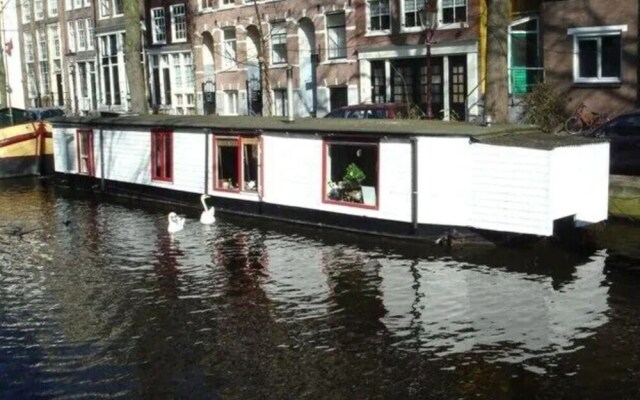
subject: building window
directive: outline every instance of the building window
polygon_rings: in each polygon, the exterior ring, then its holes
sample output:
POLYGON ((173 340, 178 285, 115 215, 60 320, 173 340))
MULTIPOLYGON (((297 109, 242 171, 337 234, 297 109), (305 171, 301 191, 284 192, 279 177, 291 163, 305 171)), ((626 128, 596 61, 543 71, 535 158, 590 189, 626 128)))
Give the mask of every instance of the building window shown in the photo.
POLYGON ((102 55, 101 59, 103 79, 103 83, 104 105, 120 105, 121 101, 119 72, 117 55, 118 51, 118 39, 116 34, 101 37, 101 51, 102 55))
POLYGON ((328 47, 328 59, 335 59, 346 58, 346 32, 345 13, 335 13, 326 15, 328 47))
POLYGON ((466 22, 467 18, 467 13, 466 0, 442 0, 442 23, 447 24, 457 22, 466 22))
POLYGON ((223 68, 236 68, 236 35, 235 28, 228 29, 223 29, 224 40, 223 44, 224 48, 223 53, 223 68))
POLYGON ((34 60, 34 53, 32 35, 29 33, 24 33, 23 36, 24 40, 25 52, 25 58, 27 62, 33 62, 34 60))
POLYGON ((274 116, 288 116, 287 89, 274 89, 274 116))
POLYGON ((68 48, 69 52, 74 53, 77 51, 76 44, 76 31, 75 33, 76 26, 75 21, 69 21, 67 24, 68 46, 68 48))
POLYGON ((154 44, 161 43, 165 43, 166 39, 165 30, 166 30, 165 19, 165 12, 163 8, 151 8, 152 20, 152 41, 154 44))
POLYGON ((45 96, 49 95, 51 91, 49 70, 48 61, 42 61, 39 63, 40 69, 41 91, 45 96))
POLYGON ((123 1, 124 0, 113 0, 113 4, 114 16, 124 15, 122 14, 124 14, 123 1))
POLYGON ((229 6, 234 5, 235 1, 236 0, 222 0, 222 5, 225 6, 229 6))
POLYGON ((152 180, 172 182, 173 178, 173 150, 172 141, 173 132, 164 130, 154 130, 151 132, 152 144, 152 152, 151 156, 152 172, 152 180))
POLYGON ((622 72, 621 73, 622 57, 622 33, 628 29, 626 25, 619 26, 590 27, 582 28, 569 28, 568 33, 573 35, 574 53, 574 82, 579 83, 595 83, 616 84, 621 82, 622 72))
POLYGON ((404 0, 403 4, 404 8, 404 11, 403 15, 404 19, 403 24, 405 28, 412 28, 421 26, 420 18, 419 14, 424 7, 424 0, 404 0))
POLYGON ((53 24, 48 26, 49 35, 48 33, 49 40, 50 52, 55 60, 60 58, 60 41, 57 24, 53 24))
POLYGON ((87 46, 86 34, 85 25, 85 20, 81 19, 83 20, 78 20, 76 21, 77 31, 78 47, 78 51, 82 51, 86 50, 87 46))
POLYGON ((47 0, 48 16, 50 17, 54 17, 58 15, 58 4, 57 0, 47 0))
POLYGON ((358 140, 348 139, 350 140, 325 140, 324 145, 323 198, 324 202, 343 204, 371 208, 377 208, 378 164, 379 156, 378 143, 374 141, 358 140))
POLYGON ((272 54, 272 64, 286 63, 287 61, 286 29, 286 25, 285 22, 276 22, 271 25, 271 32, 272 54))
POLYGON ((238 92, 233 90, 228 91, 224 91, 225 99, 225 114, 230 115, 238 115, 238 92))
POLYGON ((35 20, 42 20, 44 17, 44 7, 43 0, 34 0, 34 2, 35 20))
POLYGON ((186 32, 186 25, 185 4, 178 4, 176 5, 172 5, 170 9, 171 10, 172 30, 172 40, 175 42, 182 42, 186 41, 187 37, 186 32))
POLYGON ((214 174, 214 188, 217 190, 223 190, 248 192, 257 193, 260 186, 259 159, 260 143, 259 138, 251 137, 216 137, 214 140, 214 152, 215 158, 214 163, 216 170, 214 174))
POLYGON ((330 110, 334 110, 340 107, 347 106, 348 104, 348 88, 345 86, 340 86, 338 87, 332 87, 328 90, 330 90, 330 110))
POLYGON ((513 22, 509 27, 509 92, 513 94, 521 94, 528 93, 534 85, 543 81, 543 70, 540 66, 539 34, 538 31, 538 18, 534 17, 529 17, 513 22))
POLYGON ((111 6, 110 1, 112 0, 100 0, 100 17, 103 18, 109 17, 111 13, 111 6))
POLYGON ((93 176, 95 175, 94 153, 93 146, 93 130, 77 130, 77 144, 78 148, 77 152, 78 156, 78 173, 93 176))
POLYGON ((93 50, 94 48, 94 37, 93 20, 90 18, 86 18, 88 19, 85 19, 88 40, 87 41, 87 49, 89 50, 93 50))
POLYGON ((385 70, 385 61, 371 61, 371 69, 372 91, 371 98, 373 103, 382 103, 386 102, 386 87, 387 89, 385 70))
POLYGON ((370 0, 369 3, 369 27, 368 27, 371 32, 386 32, 390 30, 390 17, 389 0, 370 0))
POLYGON ((22 0, 22 22, 25 23, 29 23, 31 20, 32 13, 30 0, 22 0))

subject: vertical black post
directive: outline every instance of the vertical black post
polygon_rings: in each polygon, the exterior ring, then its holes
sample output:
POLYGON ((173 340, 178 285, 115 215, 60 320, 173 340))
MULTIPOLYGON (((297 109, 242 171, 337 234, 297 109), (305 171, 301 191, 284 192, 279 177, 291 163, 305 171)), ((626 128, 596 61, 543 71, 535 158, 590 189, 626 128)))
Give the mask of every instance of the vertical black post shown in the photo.
POLYGON ((312 53, 310 57, 311 57, 311 66, 312 100, 312 109, 313 117, 317 117, 317 76, 316 72, 317 66, 319 59, 318 53, 312 53))
POLYGON ((418 233, 418 162, 417 139, 416 137, 410 137, 411 149, 411 217, 413 233, 416 234, 418 233))
POLYGON ((209 137, 210 129, 206 128, 204 129, 205 137, 205 163, 204 184, 204 194, 208 194, 208 186, 209 178, 208 174, 209 170, 209 137))
POLYGON ((101 127, 99 132, 100 150, 101 179, 100 185, 101 189, 101 192, 104 193, 105 191, 105 173, 104 152, 104 151, 103 128, 101 127))

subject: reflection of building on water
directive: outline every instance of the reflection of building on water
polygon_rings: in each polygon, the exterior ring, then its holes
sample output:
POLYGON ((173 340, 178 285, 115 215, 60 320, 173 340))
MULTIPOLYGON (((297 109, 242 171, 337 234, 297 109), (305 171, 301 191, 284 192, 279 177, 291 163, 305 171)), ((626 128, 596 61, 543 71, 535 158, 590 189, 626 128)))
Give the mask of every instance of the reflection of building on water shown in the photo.
POLYGON ((510 362, 521 362, 535 354, 541 356, 570 351, 577 346, 574 342, 594 333, 594 329, 606 323, 608 288, 602 284, 605 279, 603 270, 606 253, 599 252, 583 265, 576 267, 573 279, 558 290, 554 289, 551 278, 547 276, 512 272, 484 266, 462 267, 457 263, 444 261, 420 262, 415 267, 417 274, 384 274, 385 306, 389 311, 384 321, 390 331, 399 337, 418 332, 402 342, 409 349, 419 348, 426 351, 433 351, 443 355, 483 349, 488 358, 510 362))

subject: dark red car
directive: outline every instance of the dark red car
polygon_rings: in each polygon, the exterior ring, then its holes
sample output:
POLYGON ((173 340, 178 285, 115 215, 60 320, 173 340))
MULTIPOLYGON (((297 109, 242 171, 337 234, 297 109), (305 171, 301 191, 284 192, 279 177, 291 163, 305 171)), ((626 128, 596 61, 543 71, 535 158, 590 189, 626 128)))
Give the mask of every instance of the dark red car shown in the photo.
POLYGON ((425 113, 417 106, 413 104, 401 103, 375 103, 371 104, 367 103, 341 107, 333 110, 324 116, 324 118, 339 118, 362 119, 420 119, 425 118, 425 113))

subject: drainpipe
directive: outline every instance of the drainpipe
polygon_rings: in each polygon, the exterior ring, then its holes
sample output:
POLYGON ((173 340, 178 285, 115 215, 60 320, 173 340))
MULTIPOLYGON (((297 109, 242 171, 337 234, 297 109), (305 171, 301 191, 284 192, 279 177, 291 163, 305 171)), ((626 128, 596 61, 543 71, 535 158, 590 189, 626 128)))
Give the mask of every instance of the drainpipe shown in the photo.
POLYGON ((100 127, 99 137, 100 145, 100 153, 101 175, 101 180, 100 184, 101 192, 104 193, 105 191, 105 172, 104 151, 103 129, 104 128, 100 127))
POLYGON ((411 217, 413 233, 417 235, 418 229, 418 162, 417 139, 416 137, 410 137, 411 149, 411 217))
POLYGON ((287 115, 287 122, 294 122, 293 109, 293 68, 290 64, 287 68, 287 115))

